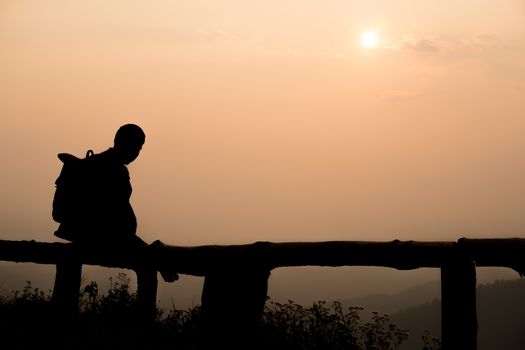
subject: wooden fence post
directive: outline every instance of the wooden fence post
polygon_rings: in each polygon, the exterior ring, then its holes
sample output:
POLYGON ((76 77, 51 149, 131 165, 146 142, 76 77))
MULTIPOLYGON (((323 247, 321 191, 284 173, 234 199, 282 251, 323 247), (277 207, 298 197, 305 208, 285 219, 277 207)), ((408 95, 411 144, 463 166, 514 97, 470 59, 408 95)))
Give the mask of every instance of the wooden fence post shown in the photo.
POLYGON ((51 300, 56 312, 56 316, 60 318, 59 320, 68 322, 70 319, 76 317, 78 313, 79 303, 79 292, 81 281, 82 264, 72 261, 65 261, 57 263, 55 281, 51 300))
POLYGON ((476 295, 476 274, 475 265, 474 261, 457 260, 441 267, 442 309, 442 346, 443 350, 476 350, 477 346, 477 328, 476 295))
POLYGON ((135 270, 137 277, 137 317, 139 318, 139 322, 144 326, 149 326, 153 325, 156 319, 157 311, 156 305, 157 299, 157 291, 158 285, 157 274, 157 270, 149 268, 138 268, 135 270))
POLYGON ((202 295, 202 315, 203 337, 205 348, 222 348, 249 349, 256 345, 253 341, 263 312, 267 295, 268 281, 270 270, 246 270, 215 272, 206 275, 202 295))

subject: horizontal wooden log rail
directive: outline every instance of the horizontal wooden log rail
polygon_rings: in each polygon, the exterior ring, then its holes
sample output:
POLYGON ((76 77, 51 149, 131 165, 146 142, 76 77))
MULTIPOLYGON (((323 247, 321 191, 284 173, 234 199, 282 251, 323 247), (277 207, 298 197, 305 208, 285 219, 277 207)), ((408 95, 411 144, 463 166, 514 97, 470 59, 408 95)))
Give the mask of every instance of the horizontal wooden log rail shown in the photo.
MULTIPOLYGON (((71 284, 71 273, 78 275, 82 264, 133 269, 138 272, 145 269, 174 272, 205 277, 202 299, 204 326, 208 333, 208 339, 230 341, 235 337, 231 332, 249 337, 262 313, 266 296, 268 278, 271 270, 280 267, 309 266, 373 266, 394 268, 402 270, 422 268, 440 268, 442 279, 442 349, 476 349, 477 344, 476 287, 476 267, 505 267, 513 269, 523 276, 525 272, 525 239, 517 238, 487 239, 472 239, 462 238, 455 242, 426 242, 393 240, 389 242, 343 241, 289 243, 256 242, 252 244, 221 246, 217 245, 188 247, 170 246, 157 241, 145 249, 137 250, 123 248, 119 246, 83 246, 67 243, 47 243, 31 241, 14 241, 0 240, 0 261, 25 262, 57 265, 54 297, 64 300, 78 308, 78 294, 79 278, 71 284)), ((149 288, 149 304, 154 308, 156 300, 156 278, 155 285, 149 288)), ((247 344, 237 344, 241 348, 247 344)))
POLYGON ((388 267, 402 270, 422 268, 440 268, 459 258, 475 262, 477 267, 507 267, 515 270, 521 275, 525 275, 525 239, 519 238, 489 239, 471 239, 463 238, 455 242, 427 242, 394 240, 389 242, 349 241, 341 241, 286 243, 258 242, 244 245, 182 247, 165 245, 157 241, 150 246, 150 250, 140 254, 130 254, 126 251, 120 252, 114 247, 106 247, 102 245, 95 247, 82 247, 67 243, 47 243, 32 241, 16 241, 0 240, 0 261, 31 262, 41 264, 54 264, 73 259, 85 264, 119 268, 132 268, 145 264, 160 270, 168 268, 179 273, 198 276, 204 276, 212 272, 230 268, 239 269, 248 269, 259 267, 271 270, 280 267, 309 266, 371 266, 388 267))

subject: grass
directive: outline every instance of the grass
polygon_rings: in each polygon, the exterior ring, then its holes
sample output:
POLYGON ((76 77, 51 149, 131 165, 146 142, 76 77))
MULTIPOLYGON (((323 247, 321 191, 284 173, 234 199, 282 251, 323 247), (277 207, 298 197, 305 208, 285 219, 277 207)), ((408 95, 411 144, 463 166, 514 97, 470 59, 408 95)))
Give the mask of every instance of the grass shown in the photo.
MULTIPOLYGON (((200 310, 198 306, 183 310, 173 308, 169 310, 158 309, 155 325, 147 330, 141 329, 134 316, 134 305, 136 301, 136 293, 130 291, 130 279, 124 274, 120 274, 114 279, 110 279, 110 288, 106 294, 100 294, 96 282, 91 282, 82 288, 80 299, 80 314, 74 322, 63 323, 57 322, 50 305, 51 291, 45 292, 33 287, 29 281, 22 291, 15 291, 9 296, 0 296, 0 347, 12 349, 32 349, 46 347, 58 349, 195 349, 199 343, 200 331, 200 310)), ((408 336, 408 331, 400 328, 390 322, 387 315, 373 313, 371 321, 366 322, 361 319, 362 308, 358 307, 343 309, 339 301, 329 304, 324 301, 315 302, 308 308, 290 301, 286 303, 279 303, 268 299, 261 322, 257 342, 262 349, 286 348, 292 350, 313 349, 334 350, 338 349, 361 350, 396 350, 408 336)), ((428 349, 432 349, 433 340, 429 338, 424 344, 428 349)))

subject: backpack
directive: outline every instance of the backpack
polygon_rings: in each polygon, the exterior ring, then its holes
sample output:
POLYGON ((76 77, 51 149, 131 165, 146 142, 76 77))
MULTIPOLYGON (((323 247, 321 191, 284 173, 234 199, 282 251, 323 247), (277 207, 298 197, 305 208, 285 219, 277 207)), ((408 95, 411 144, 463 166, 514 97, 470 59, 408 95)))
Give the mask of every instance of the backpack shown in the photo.
POLYGON ((52 209, 52 216, 55 221, 61 224, 58 230, 54 233, 57 237, 71 241, 78 239, 75 228, 83 222, 89 219, 88 207, 91 202, 89 198, 93 188, 92 180, 95 169, 93 160, 94 152, 88 149, 85 158, 82 159, 67 153, 59 153, 58 158, 64 163, 59 176, 55 182, 56 188, 53 200, 52 209))

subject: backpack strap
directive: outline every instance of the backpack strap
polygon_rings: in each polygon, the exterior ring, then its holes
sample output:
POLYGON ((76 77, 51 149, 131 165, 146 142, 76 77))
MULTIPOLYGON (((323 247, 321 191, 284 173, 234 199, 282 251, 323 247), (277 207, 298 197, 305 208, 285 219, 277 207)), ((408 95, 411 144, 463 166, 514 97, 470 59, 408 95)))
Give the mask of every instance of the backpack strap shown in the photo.
MULTIPOLYGON (((80 158, 68 153, 60 153, 56 156, 64 163, 68 163, 68 162, 80 160, 80 158)), ((86 154, 86 158, 89 158, 93 156, 94 155, 94 151, 92 150, 88 150, 86 154)))

